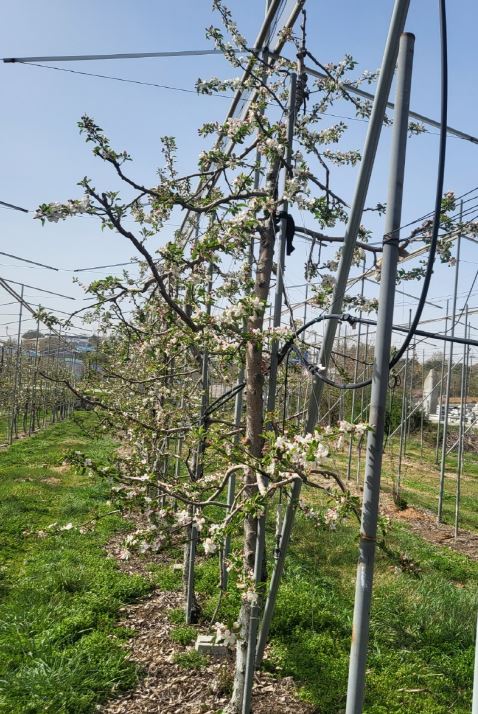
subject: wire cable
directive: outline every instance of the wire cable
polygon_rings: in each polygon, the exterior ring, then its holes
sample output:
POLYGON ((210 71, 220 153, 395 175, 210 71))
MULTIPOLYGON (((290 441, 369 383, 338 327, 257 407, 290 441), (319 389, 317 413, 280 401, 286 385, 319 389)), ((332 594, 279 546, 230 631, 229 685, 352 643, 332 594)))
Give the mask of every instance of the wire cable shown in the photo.
POLYGON ((0 201, 0 207, 1 207, 26 213, 30 212, 26 209, 4 201, 0 201))
POLYGON ((15 255, 0 251, 0 255, 6 256, 10 258, 36 266, 59 272, 59 268, 55 267, 28 259, 23 258, 15 255))
POLYGON ((46 65, 33 62, 18 61, 19 64, 31 66, 79 75, 105 79, 120 82, 154 87, 167 90, 193 94, 197 96, 213 96, 231 100, 233 95, 226 95, 215 93, 210 95, 197 92, 198 90, 143 81, 109 75, 105 75, 97 73, 86 72, 62 67, 46 65))

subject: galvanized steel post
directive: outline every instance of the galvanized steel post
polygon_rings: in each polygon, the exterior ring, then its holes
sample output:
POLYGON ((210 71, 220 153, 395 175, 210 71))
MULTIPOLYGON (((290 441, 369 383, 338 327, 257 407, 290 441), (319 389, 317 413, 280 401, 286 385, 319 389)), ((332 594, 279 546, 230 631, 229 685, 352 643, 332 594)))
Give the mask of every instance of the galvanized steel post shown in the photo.
MULTIPOLYGON (((444 417, 442 445, 442 452, 440 470, 440 475, 438 505, 437 520, 438 524, 442 521, 443 509, 445 474, 447 447, 447 440, 450 392, 451 388, 453 349, 453 341, 450 341, 447 371, 447 380, 444 417)), ((456 318, 456 310, 459 272, 460 259, 461 237, 461 231, 457 239, 456 267, 455 274, 451 321, 451 325, 450 336, 454 337, 456 318)), ((461 201, 460 208, 460 225, 462 224, 463 206, 463 201, 461 201)))
POLYGON ((380 287, 370 412, 369 420, 373 428, 368 434, 366 464, 355 597, 352 640, 349 667, 346 714, 361 714, 363 706, 373 577, 379 502, 381 469, 385 424, 385 418, 396 279, 403 189, 414 40, 414 36, 406 32, 400 39, 396 104, 396 111, 394 123, 385 233, 383 247, 382 277, 380 287))

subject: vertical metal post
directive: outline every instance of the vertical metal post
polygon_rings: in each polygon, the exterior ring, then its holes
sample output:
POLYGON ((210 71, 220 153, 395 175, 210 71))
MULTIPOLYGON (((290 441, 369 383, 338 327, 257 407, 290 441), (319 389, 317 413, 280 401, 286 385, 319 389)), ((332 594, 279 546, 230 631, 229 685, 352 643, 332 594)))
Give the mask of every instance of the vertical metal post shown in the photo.
MULTIPOLYGON (((175 481, 177 484, 180 474, 180 461, 182 452, 183 444, 183 437, 181 432, 180 432, 176 442, 175 449, 175 462, 174 475, 175 481)), ((184 405, 184 387, 181 392, 179 407, 182 414, 184 405)))
POLYGON ((20 381, 20 375, 21 343, 22 318, 23 310, 23 306, 24 286, 22 283, 21 287, 18 324, 17 339, 17 346, 14 376, 12 398, 10 433, 10 437, 9 441, 12 445, 14 438, 14 430, 16 433, 17 417, 17 406, 16 402, 18 389, 20 381))
MULTIPOLYGON (((347 349, 346 330, 346 324, 343 324, 343 330, 344 334, 340 350, 344 354, 343 361, 343 365, 344 375, 346 372, 346 353, 347 349)), ((339 397, 339 420, 345 420, 345 407, 344 390, 340 390, 339 397)))
MULTIPOLYGON (((286 244, 288 201, 284 200, 281 207, 280 233, 277 260, 277 271, 272 324, 274 328, 280 327, 283 299, 286 244)), ((286 167, 283 172, 283 177, 282 194, 289 174, 288 166, 291 164, 295 119, 296 87, 297 75, 294 71, 290 77, 290 86, 288 112, 287 143, 286 156, 286 167)), ((276 404, 276 397, 279 339, 273 338, 271 346, 271 355, 268 392, 267 411, 273 412, 276 404)))
MULTIPOLYGON (((461 479, 463 463, 464 442, 465 414, 467 378, 467 354, 469 354, 469 349, 465 343, 463 346, 463 357, 461 379, 460 402, 460 410, 459 433, 458 443, 457 466, 456 484, 454 534, 457 539, 459 528, 459 514, 461 495, 461 479)), ((469 332, 468 321, 468 305, 466 305, 465 312, 465 320, 464 335, 466 339, 469 332)))
POLYGON ((40 323, 37 318, 36 327, 35 350, 32 396, 32 410, 29 429, 29 436, 34 432, 36 427, 38 403, 37 402, 38 377, 39 367, 39 354, 38 356, 39 338, 40 333, 39 331, 40 323))
MULTIPOLYGON (((229 556, 231 544, 231 534, 229 533, 225 536, 223 550, 221 572, 221 586, 224 591, 227 589, 228 577, 227 560, 229 556)), ((239 429, 241 424, 243 407, 243 390, 241 389, 237 394, 235 398, 234 415, 234 423, 235 429, 239 429)), ((229 477, 227 493, 227 503, 229 512, 234 504, 236 485, 236 473, 234 470, 229 477)), ((241 364, 238 380, 239 385, 244 381, 245 373, 244 366, 241 364)), ((238 432, 235 437, 236 442, 240 441, 238 432)))
MULTIPOLYGON (((196 601, 195 594, 195 564, 198 536, 198 530, 194 518, 195 509, 193 505, 190 509, 192 518, 192 522, 188 531, 189 541, 188 556, 186 566, 186 584, 185 615, 186 623, 189 624, 193 621, 193 615, 196 601)), ((209 402, 209 353, 205 348, 202 358, 201 378, 202 394, 200 417, 202 427, 206 428, 205 419, 209 402)), ((205 436, 202 435, 195 454, 194 465, 194 477, 197 481, 202 476, 205 445, 205 436)), ((213 268, 213 264, 209 262, 209 270, 208 293, 206 308, 206 312, 209 316, 211 312, 211 299, 213 268)))
POLYGON ((423 388, 425 377, 425 352, 423 349, 422 354, 422 367, 421 372, 422 394, 422 403, 420 413, 420 458, 423 459, 423 449, 424 441, 423 437, 424 423, 424 408, 423 403, 424 399, 423 388))
POLYGON ((366 464, 355 597, 353 623, 353 630, 349 668, 346 714, 361 714, 363 706, 373 577, 378 514, 388 380, 398 254, 406 149, 409 104, 413 58, 414 35, 408 33, 401 35, 398 65, 397 90, 386 220, 386 227, 383 245, 382 277, 380 288, 369 422, 374 429, 368 433, 366 464))
MULTIPOLYGON (((360 439, 358 446, 357 462, 356 481, 357 486, 359 486, 360 482, 361 456, 362 456, 362 439, 360 439)), ((369 352, 369 326, 367 323, 366 327, 365 340, 365 352, 364 359, 365 363, 367 363, 369 352)), ((360 419, 364 413, 365 405, 365 389, 361 389, 360 419)), ((366 366, 365 364, 364 368, 365 370, 366 366)))
MULTIPOLYGON (((409 394, 407 399, 406 436, 404 444, 404 458, 406 455, 406 449, 410 438, 411 428, 411 413, 414 411, 413 402, 414 370, 416 362, 416 341, 414 341, 412 348, 412 355, 410 372, 409 385, 409 394)), ((411 316, 410 318, 410 324, 411 322, 411 316)))
MULTIPOLYGON (((443 347, 442 360, 440 382, 440 389, 438 403, 438 409, 437 432, 435 455, 435 462, 438 466, 438 459, 440 440, 441 414, 442 408, 443 390, 445 374, 446 348, 446 343, 444 340, 443 347)), ((448 328, 449 300, 447 300, 445 323, 445 335, 447 334, 448 328)))
MULTIPOLYGON (((360 350, 361 330, 362 324, 359 320, 357 334, 357 341, 355 353, 354 377, 353 378, 354 383, 356 383, 358 379, 358 365, 360 354, 360 350)), ((347 480, 350 480, 352 459, 353 443, 353 434, 350 434, 349 441, 348 459, 347 468, 347 480)), ((355 388, 352 392, 351 415, 350 420, 353 424, 355 417, 355 406, 356 392, 355 388)), ((362 304, 364 293, 364 286, 365 278, 364 280, 365 268, 365 257, 364 259, 362 268, 363 272, 361 283, 361 290, 360 295, 362 304)), ((359 310, 359 317, 361 318, 363 313, 362 309, 359 310)))
MULTIPOLYGON (((344 243, 330 310, 334 315, 342 312, 343 299, 346 289, 362 215, 384 118, 397 58, 400 35, 404 28, 409 6, 409 0, 396 0, 394 7, 385 48, 375 97, 368 127, 367 135, 358 177, 355 195, 353 200, 345 233, 344 243)), ((318 410, 323 390, 323 382, 317 377, 313 383, 306 424, 306 432, 313 432, 317 422, 318 410)), ((333 346, 337 324, 335 320, 327 320, 319 359, 321 364, 327 368, 333 346)))
MULTIPOLYGON (((400 431, 399 454, 397 477, 395 487, 394 498, 397 505, 400 503, 401 479, 402 462, 404 454, 405 454, 404 445, 406 437, 407 403, 407 384, 408 374, 409 352, 407 348, 405 360, 402 395, 402 401, 401 416, 400 431)), ((411 324, 411 309, 409 312, 409 327, 411 324)))
MULTIPOLYGON (((447 370, 447 383, 445 401, 445 406, 443 430, 442 449, 440 472, 439 493, 438 502, 437 523, 442 522, 444 493, 447 444, 447 437, 449 410, 449 403, 451 384, 453 352, 453 342, 450 340, 447 370)), ((456 310, 459 272, 461 241, 461 232, 457 239, 456 267, 455 274, 453 300, 452 304, 451 327, 450 333, 452 338, 454 336, 456 319, 456 310)), ((463 208, 463 201, 460 202, 460 225, 462 224, 463 208)))

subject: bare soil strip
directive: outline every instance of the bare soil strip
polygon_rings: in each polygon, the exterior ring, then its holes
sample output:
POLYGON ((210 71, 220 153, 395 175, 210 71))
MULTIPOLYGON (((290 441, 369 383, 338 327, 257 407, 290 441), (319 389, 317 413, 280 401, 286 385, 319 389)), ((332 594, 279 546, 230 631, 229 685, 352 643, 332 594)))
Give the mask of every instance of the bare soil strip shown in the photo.
POLYGON ((453 526, 443 523, 437 524, 436 515, 424 509, 410 506, 403 510, 398 510, 389 498, 383 506, 382 512, 392 518, 405 523, 415 533, 427 541, 434 544, 447 547, 474 560, 478 560, 478 534, 465 530, 459 529, 458 535, 455 539, 453 526))

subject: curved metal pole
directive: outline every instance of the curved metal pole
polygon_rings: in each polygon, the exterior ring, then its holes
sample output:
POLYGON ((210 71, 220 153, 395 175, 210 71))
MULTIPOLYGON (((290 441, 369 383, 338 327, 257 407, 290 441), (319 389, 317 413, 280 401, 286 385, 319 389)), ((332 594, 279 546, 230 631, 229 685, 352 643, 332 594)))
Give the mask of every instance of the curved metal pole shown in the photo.
MULTIPOLYGON (((344 237, 343 249, 335 285, 330 312, 334 314, 341 313, 349 275, 372 171, 382 127, 397 59, 400 36, 404 28, 409 6, 409 0, 396 0, 391 21, 380 72, 379 80, 370 119, 354 197, 344 237)), ((312 433, 317 422, 319 405, 323 391, 324 382, 316 378, 313 384, 305 430, 312 433)), ((337 325, 336 321, 330 319, 325 326, 324 337, 320 352, 320 363, 326 367, 328 366, 333 346, 337 325)))

